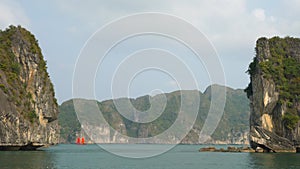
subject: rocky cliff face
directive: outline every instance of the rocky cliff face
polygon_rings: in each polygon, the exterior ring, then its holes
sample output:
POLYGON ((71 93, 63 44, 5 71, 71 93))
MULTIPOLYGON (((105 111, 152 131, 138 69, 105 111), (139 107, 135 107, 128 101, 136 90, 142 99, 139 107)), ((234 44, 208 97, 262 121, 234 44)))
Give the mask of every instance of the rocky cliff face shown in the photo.
MULTIPOLYGON (((102 102, 98 102, 94 100, 75 99, 64 102, 60 107, 59 121, 61 128, 61 142, 66 143, 75 142, 76 137, 84 136, 89 142, 88 135, 92 141, 98 143, 135 143, 129 138, 138 138, 142 143, 145 139, 163 132, 171 126, 177 117, 177 113, 181 102, 180 92, 185 93, 190 104, 194 102, 196 93, 200 95, 200 102, 198 115, 192 129, 188 134, 181 142, 184 144, 196 144, 203 143, 199 137, 203 125, 206 119, 210 106, 211 90, 211 86, 203 93, 196 91, 177 91, 170 93, 165 93, 166 98, 168 99, 167 104, 162 115, 149 123, 136 123, 121 115, 116 108, 113 100, 107 100, 102 102), (102 113, 109 125, 97 118, 100 114, 96 114, 99 110, 92 109, 94 101, 97 103, 102 113), (74 107, 74 101, 76 101, 77 107, 76 114, 74 107), (78 115, 82 115, 80 123, 77 118, 78 115)), ((226 88, 227 92, 227 96, 225 108, 223 116, 218 126, 213 134, 208 137, 207 143, 226 144, 247 144, 249 127, 248 122, 250 111, 248 106, 249 102, 243 90, 239 89, 235 90, 230 88, 226 88)), ((135 99, 122 98, 123 101, 129 100, 137 110, 144 111, 148 110, 151 104, 149 98, 154 104, 158 96, 143 96, 135 99)), ((171 134, 166 134, 167 139, 156 139, 155 142, 165 144, 174 144, 180 141, 171 134)), ((134 118, 137 122, 141 116, 136 111, 134 118)), ((144 118, 152 115, 150 113, 143 116, 144 118)), ((213 85, 217 88, 224 86, 213 85)), ((126 111, 129 113, 135 111, 126 111)))
POLYGON ((0 32, 0 116, 0 149, 13 149, 17 150, 21 149, 34 149, 41 146, 45 146, 58 143, 59 139, 57 116, 58 116, 58 108, 54 94, 53 86, 49 78, 46 68, 46 64, 44 60, 39 47, 37 41, 31 33, 19 26, 18 27, 10 26, 10 28, 0 32))
POLYGON ((296 151, 296 147, 299 146, 300 136, 300 127, 299 123, 300 107, 299 97, 300 93, 300 40, 298 39, 288 37, 283 39, 276 37, 269 39, 265 38, 261 38, 257 41, 256 48, 256 56, 250 65, 248 71, 251 81, 246 90, 248 96, 250 100, 250 108, 251 112, 250 117, 250 143, 252 148, 257 149, 262 149, 266 152, 285 152, 287 151, 292 152, 296 151))

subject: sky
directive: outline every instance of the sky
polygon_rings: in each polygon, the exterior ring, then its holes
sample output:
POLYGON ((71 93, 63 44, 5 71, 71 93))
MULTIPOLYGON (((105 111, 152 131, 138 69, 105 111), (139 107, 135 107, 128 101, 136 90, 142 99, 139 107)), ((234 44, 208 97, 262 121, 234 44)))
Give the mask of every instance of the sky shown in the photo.
MULTIPOLYGON (((34 34, 38 41, 47 64, 50 77, 54 85, 57 99, 61 103, 73 97, 72 89, 74 72, 76 63, 84 46, 94 33, 102 27, 122 17, 139 13, 148 12, 162 13, 178 17, 194 26, 205 35, 217 53, 225 76, 225 81, 219 83, 234 88, 245 88, 249 82, 249 77, 245 72, 255 53, 255 42, 260 37, 287 36, 300 37, 300 0, 191 0, 187 1, 177 0, 154 0, 150 1, 132 0, 128 1, 122 0, 91 0, 83 1, 75 0, 71 1, 63 0, 41 1, 33 0, 29 1, 15 0, 0 0, 0 28, 5 30, 10 24, 23 26, 34 34)), ((135 55, 135 51, 147 48, 159 48, 176 53, 193 74, 198 84, 197 88, 202 91, 212 83, 218 83, 218 81, 211 81, 206 65, 196 59, 190 51, 174 40, 158 36, 147 35, 130 39, 115 48, 100 65, 95 75, 95 98, 99 100, 109 99, 113 96, 110 81, 119 69, 125 71, 135 65, 139 65, 144 61, 136 58, 153 57, 149 54, 141 52, 135 55), (120 65, 124 59, 133 53, 130 64, 124 69, 120 65)), ((129 82, 119 83, 127 86, 126 92, 131 98, 147 94, 153 95, 162 92, 169 92, 178 89, 178 85, 172 75, 155 69, 149 69, 136 72, 129 82)), ((170 56, 162 51, 160 58, 166 58, 170 56)), ((173 74, 180 74, 179 70, 174 70, 173 74)), ((122 97, 125 93, 118 95, 113 97, 122 97)), ((162 59, 161 63, 169 61, 162 59)), ((189 83, 189 80, 181 83, 189 83)))

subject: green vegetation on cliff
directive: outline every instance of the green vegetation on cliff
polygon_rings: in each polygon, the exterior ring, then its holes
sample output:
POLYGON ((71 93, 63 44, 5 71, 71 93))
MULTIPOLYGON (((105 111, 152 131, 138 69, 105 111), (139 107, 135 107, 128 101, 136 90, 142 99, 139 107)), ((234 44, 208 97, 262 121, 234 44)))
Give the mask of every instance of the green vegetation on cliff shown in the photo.
POLYGON ((66 140, 70 140, 75 141, 76 137, 76 132, 80 131, 81 126, 77 118, 76 113, 74 109, 73 101, 71 100, 72 101, 65 102, 60 106, 59 107, 59 112, 63 112, 61 113, 59 113, 58 120, 60 121, 58 121, 60 125, 60 133, 62 141, 65 142, 66 140))
MULTIPOLYGON (((11 25, 6 30, 2 31, 0 29, 0 69, 3 73, 3 77, 0 73, 0 87, 4 93, 8 95, 10 101, 16 103, 19 107, 23 113, 25 117, 29 119, 33 123, 37 117, 34 112, 33 108, 30 106, 35 102, 33 99, 30 92, 27 91, 27 86, 25 82, 19 79, 23 76, 20 73, 21 66, 13 50, 22 50, 20 49, 13 49, 14 44, 23 43, 30 46, 30 50, 27 52, 31 55, 37 55, 38 68, 37 70, 39 74, 43 74, 45 77, 49 77, 46 65, 46 61, 44 61, 42 53, 37 41, 33 34, 28 31, 20 26, 15 27, 11 25)), ((50 83, 50 89, 56 102, 54 95, 54 89, 52 83, 50 83)), ((42 87, 46 87, 46 81, 44 78, 42 87)))
POLYGON ((294 102, 300 99, 300 68, 299 63, 296 58, 291 56, 291 51, 287 50, 289 44, 300 43, 300 39, 292 38, 289 37, 282 39, 278 37, 274 37, 269 40, 270 54, 271 52, 272 57, 265 61, 258 63, 261 69, 264 74, 263 76, 268 79, 272 79, 275 82, 276 88, 279 91, 280 101, 282 103, 286 102, 290 108, 294 102))
POLYGON ((13 102, 18 105, 20 110, 25 118, 29 119, 30 122, 34 122, 37 116, 34 114, 34 109, 29 105, 35 101, 31 97, 30 93, 26 91, 26 85, 18 78, 21 76, 20 73, 21 65, 19 64, 16 56, 12 49, 13 45, 15 39, 16 41, 16 37, 17 31, 23 38, 28 40, 32 47, 30 48, 35 48, 35 51, 29 51, 36 55, 36 51, 37 52, 41 53, 37 43, 36 42, 34 36, 29 32, 20 26, 16 27, 15 26, 11 26, 4 31, 0 31, 0 70, 4 74, 0 76, 0 85, 3 92, 9 97, 9 101, 13 102))
MULTIPOLYGON (((250 64, 247 72, 251 77, 251 81, 245 91, 249 99, 253 94, 253 84, 252 79, 258 76, 262 76, 260 78, 270 82, 274 83, 275 90, 278 94, 278 101, 276 104, 283 107, 283 109, 286 109, 285 114, 281 118, 282 123, 286 128, 291 130, 296 128, 299 120, 299 112, 298 107, 300 96, 300 55, 299 51, 300 47, 300 39, 296 38, 288 37, 282 38, 274 37, 269 39, 263 38, 258 39, 256 49, 256 56, 250 64)), ((260 83, 255 85, 261 85, 260 83)))
MULTIPOLYGON (((106 121, 116 130, 131 137, 140 138, 151 137, 159 134, 169 128, 173 124, 177 117, 180 107, 181 99, 180 92, 184 92, 184 96, 189 100, 188 102, 192 104, 195 99, 194 97, 196 92, 200 95, 200 105, 198 115, 192 131, 187 136, 184 140, 185 142, 194 143, 198 143, 199 136, 198 135, 203 125, 210 107, 210 93, 208 89, 204 94, 198 91, 179 91, 166 94, 167 100, 167 104, 162 114, 158 118, 151 122, 147 123, 139 123, 133 122, 127 119, 118 112, 112 100, 102 101, 104 102, 98 102, 99 107, 106 121), (125 128, 120 128, 120 124, 124 124, 125 128)), ((212 136, 213 140, 227 141, 238 137, 243 133, 248 132, 248 123, 250 110, 248 106, 249 102, 245 94, 242 90, 234 90, 227 87, 227 97, 224 114, 215 132, 212 136)), ((60 107, 59 121, 61 125, 61 137, 67 142, 74 142, 75 134, 80 132, 80 126, 79 122, 76 118, 76 113, 74 110, 73 100, 66 101, 60 107)), ((129 100, 137 110, 142 111, 149 109, 150 105, 149 100, 151 96, 143 96, 136 99, 132 99, 122 98, 123 101, 129 100)), ((80 108, 86 111, 87 117, 89 114, 89 104, 80 108)), ((155 102, 157 96, 151 98, 155 102)))
POLYGON ((58 109, 54 91, 41 50, 33 34, 20 26, 8 26, 10 27, 0 32, 0 144, 26 146, 29 144, 33 143, 37 145, 43 145, 54 144, 58 142, 58 127, 56 119, 57 119, 58 109))

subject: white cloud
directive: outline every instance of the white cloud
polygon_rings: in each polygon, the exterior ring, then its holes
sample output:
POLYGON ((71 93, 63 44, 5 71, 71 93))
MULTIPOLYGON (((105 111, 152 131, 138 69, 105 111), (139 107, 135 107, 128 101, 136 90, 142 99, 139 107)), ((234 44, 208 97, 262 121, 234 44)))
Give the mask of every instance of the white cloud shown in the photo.
POLYGON ((265 14, 265 10, 260 8, 257 8, 253 10, 252 13, 259 21, 265 21, 266 17, 265 14))
POLYGON ((1 10, 0 19, 0 28, 3 29, 7 27, 12 24, 15 25, 21 25, 25 27, 29 27, 29 19, 26 15, 24 11, 21 6, 17 2, 13 1, 6 0, 2 0, 1 2, 0 0, 0 12, 1 10))
POLYGON ((295 9, 293 10, 299 11, 300 5, 300 1, 298 0, 284 0, 285 4, 291 8, 295 9))
POLYGON ((100 27, 109 22, 120 17, 140 12, 158 12, 169 13, 180 17, 190 22, 197 27, 214 43, 218 50, 234 51, 229 47, 231 46, 236 49, 243 49, 252 45, 259 36, 264 36, 285 35, 290 34, 295 35, 299 30, 299 23, 297 14, 294 18, 288 17, 286 13, 295 14, 299 13, 297 8, 300 4, 300 0, 282 0, 277 5, 284 3, 280 7, 284 13, 278 13, 272 6, 261 8, 257 2, 251 7, 247 0, 196 0, 185 1, 177 0, 167 0, 163 1, 159 0, 147 1, 134 0, 130 1, 120 1, 116 0, 106 1, 104 0, 84 2, 86 1, 78 1, 75 3, 66 2, 66 1, 55 0, 55 7, 66 17, 78 21, 67 30, 72 33, 85 32, 91 32, 95 31, 100 27))
POLYGON ((277 21, 276 17, 272 16, 270 18, 271 22, 276 22, 277 21))
MULTIPOLYGON (((126 1, 109 0, 89 1, 89 3, 82 1, 76 1, 76 3, 72 3, 65 1, 55 0, 55 7, 58 13, 64 17, 58 19, 68 18, 70 24, 68 30, 74 36, 78 34, 83 34, 87 37, 100 27, 109 22, 120 17, 140 12, 157 12, 168 13, 183 18, 201 30, 212 42, 215 46, 225 67, 225 71, 229 84, 235 87, 244 87, 248 82, 248 78, 244 73, 254 54, 255 41, 261 36, 270 37, 277 35, 280 36, 300 36, 300 22, 298 17, 300 14, 300 0, 280 0, 268 5, 261 3, 257 0, 250 3, 246 0, 192 0, 188 1, 176 0, 163 0, 144 1, 136 0, 126 1)), ((173 81, 165 85, 172 87, 177 87, 173 81)))
MULTIPOLYGON (((275 17, 267 16, 264 9, 257 8, 253 10, 249 9, 245 0, 226 0, 222 1, 214 0, 209 1, 189 1, 190 3, 179 1, 173 2, 173 13, 188 20, 202 31, 212 42, 216 47, 220 55, 237 55, 242 51, 248 50, 254 48, 254 44, 257 38, 261 36, 266 36, 281 35, 277 25, 274 25, 275 21, 275 17)), ((238 59, 249 59, 244 57, 238 57, 238 59)), ((249 53, 250 57, 252 57, 252 53, 249 53)))
POLYGON ((179 86, 178 82, 177 82, 173 80, 170 81, 169 82, 168 80, 167 85, 173 88, 178 88, 178 84, 179 86))
POLYGON ((203 0, 192 0, 188 2, 179 0, 170 1, 166 0, 166 1, 155 0, 150 3, 147 1, 130 1, 130 3, 123 3, 114 0, 112 1, 94 1, 90 3, 81 2, 75 3, 68 3, 64 1, 56 1, 57 5, 63 13, 73 17, 77 17, 82 23, 79 24, 81 29, 94 30, 94 31, 104 24, 114 19, 134 13, 141 12, 158 12, 169 13, 182 18, 190 22, 206 34, 210 40, 218 46, 223 46, 223 43, 228 44, 228 40, 230 40, 232 44, 245 45, 245 42, 254 41, 256 37, 252 36, 256 30, 258 29, 248 28, 256 24, 253 23, 257 21, 249 16, 252 15, 247 13, 247 7, 246 0, 209 0, 211 1, 203 0), (250 39, 246 36, 251 36, 250 39))

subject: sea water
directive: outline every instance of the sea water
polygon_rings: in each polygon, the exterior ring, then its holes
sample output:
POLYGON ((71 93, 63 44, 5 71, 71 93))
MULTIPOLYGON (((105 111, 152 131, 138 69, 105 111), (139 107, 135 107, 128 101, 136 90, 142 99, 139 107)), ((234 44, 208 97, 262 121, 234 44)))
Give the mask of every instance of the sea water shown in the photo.
MULTIPOLYGON (((262 154, 258 153, 231 153, 209 152, 197 152, 202 147, 206 147, 203 145, 179 145, 167 152, 150 158, 133 159, 117 156, 102 149, 97 145, 77 145, 72 144, 68 145, 59 145, 38 151, 0 151, 0 169, 264 169, 300 169, 300 154, 292 153, 266 153, 262 154)), ((112 148, 120 148, 125 145, 117 145, 111 144, 112 148)))

